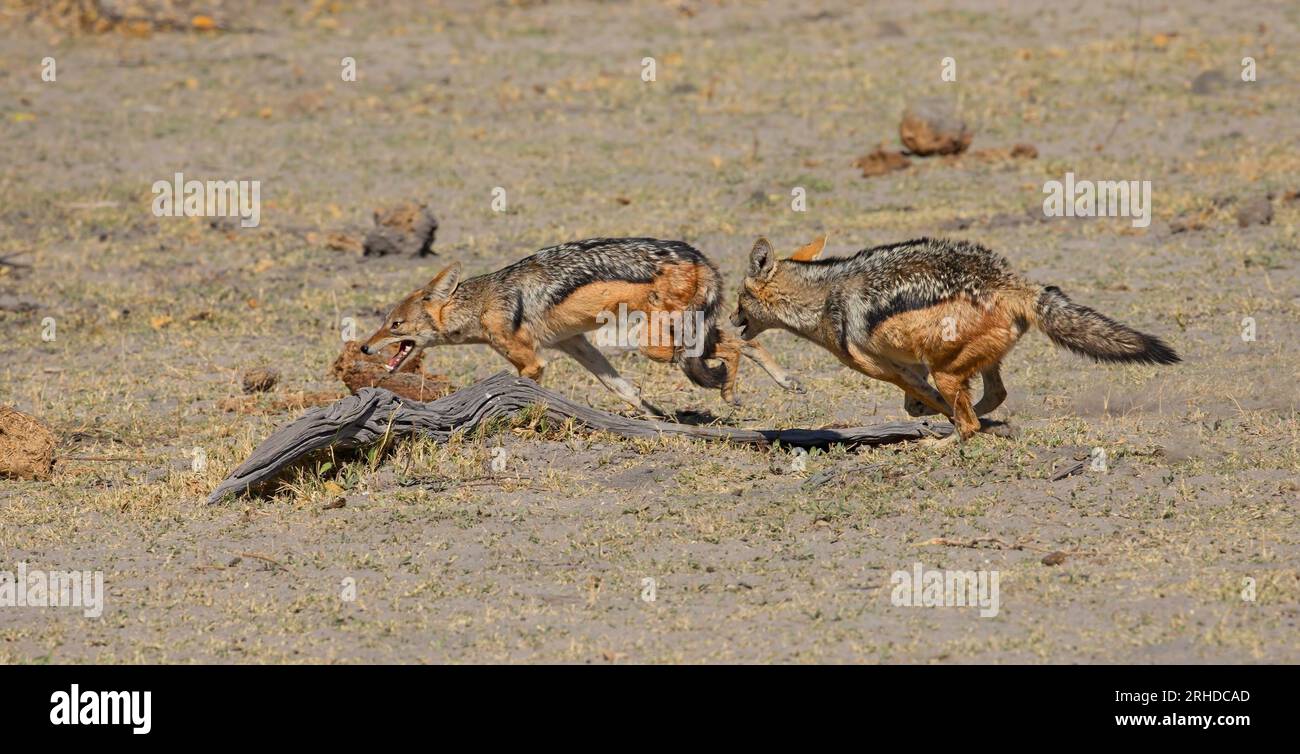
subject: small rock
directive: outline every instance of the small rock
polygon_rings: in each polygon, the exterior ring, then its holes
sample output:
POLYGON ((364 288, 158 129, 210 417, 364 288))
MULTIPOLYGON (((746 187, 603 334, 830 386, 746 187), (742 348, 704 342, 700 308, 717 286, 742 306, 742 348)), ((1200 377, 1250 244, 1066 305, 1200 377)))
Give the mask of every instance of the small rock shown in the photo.
POLYGON ((957 114, 948 100, 941 98, 927 98, 911 104, 905 109, 900 126, 900 138, 907 149, 917 155, 924 156, 936 154, 957 154, 967 150, 973 139, 973 133, 968 129, 966 124, 957 114))
POLYGON ((1244 228, 1253 225, 1269 225, 1273 218, 1273 209, 1270 200, 1265 196, 1257 196, 1241 203, 1237 209, 1237 220, 1238 226, 1244 228))
POLYGON ((1221 71, 1215 70, 1207 70, 1198 75, 1191 84, 1191 89, 1194 94, 1199 95, 1207 95, 1212 93, 1223 86, 1227 83, 1227 78, 1221 71))
POLYGON ((402 254, 424 256, 433 253, 431 249, 439 224, 425 204, 406 203, 385 209, 377 209, 374 213, 375 228, 367 234, 363 246, 363 253, 368 256, 380 256, 388 254, 402 254))
POLYGON ((278 382, 281 376, 277 370, 269 368, 260 368, 247 371, 243 376, 243 391, 247 394, 270 391, 278 382))
POLYGON ((1046 555, 1041 560, 1041 564, 1049 566, 1054 566, 1063 564, 1068 559, 1068 554, 1060 551, 1055 551, 1046 555))

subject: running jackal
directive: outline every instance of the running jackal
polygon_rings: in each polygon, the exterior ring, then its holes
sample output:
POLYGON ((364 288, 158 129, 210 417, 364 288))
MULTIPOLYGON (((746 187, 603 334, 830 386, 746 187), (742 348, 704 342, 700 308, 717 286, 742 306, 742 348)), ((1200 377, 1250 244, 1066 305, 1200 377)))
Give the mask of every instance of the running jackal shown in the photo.
POLYGON ((1006 397, 998 365, 1025 331, 1035 326, 1058 345, 1099 361, 1171 364, 1181 360, 1161 339, 1134 330, 1070 299, 1056 287, 1034 285, 1015 273, 1004 258, 974 243, 923 239, 866 249, 851 257, 818 259, 825 242, 824 236, 779 262, 767 239, 755 242, 733 321, 747 340, 772 327, 787 330, 822 346, 848 366, 868 376, 895 384, 906 392, 908 412, 915 416, 934 411, 951 418, 957 430, 949 440, 964 440, 980 429, 979 417, 997 408, 1006 397), (982 376, 984 391, 980 401, 972 407, 969 382, 976 373, 982 376), (934 378, 934 388, 927 381, 927 370, 934 378))
POLYGON ((739 360, 742 355, 758 363, 783 389, 802 391, 761 346, 720 330, 717 321, 721 303, 721 278, 716 267, 700 252, 686 243, 642 238, 596 238, 549 247, 500 270, 462 281, 460 263, 452 264, 396 306, 361 350, 367 354, 396 343, 399 348, 387 367, 395 370, 407 357, 429 346, 485 343, 506 358, 522 376, 540 381, 545 367, 540 350, 551 346, 574 358, 623 400, 649 413, 662 416, 662 412, 644 400, 637 388, 625 380, 584 335, 628 313, 641 321, 629 344, 656 361, 678 364, 692 384, 721 390, 723 399, 732 403, 739 360))

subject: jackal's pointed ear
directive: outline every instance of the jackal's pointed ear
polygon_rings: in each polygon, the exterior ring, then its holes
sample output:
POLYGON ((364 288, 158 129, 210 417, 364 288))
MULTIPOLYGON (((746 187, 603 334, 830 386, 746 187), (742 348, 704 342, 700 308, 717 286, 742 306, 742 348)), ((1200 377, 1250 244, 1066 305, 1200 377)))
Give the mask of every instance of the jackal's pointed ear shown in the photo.
POLYGON ((812 261, 818 258, 823 250, 827 240, 827 235, 821 235, 813 241, 797 250, 789 259, 803 262, 812 261))
POLYGON ((751 252, 748 273, 748 277, 758 279, 767 279, 775 272, 775 254, 771 243, 765 238, 759 238, 755 243, 751 252))
POLYGON ((460 281, 461 275, 461 265, 458 261, 450 265, 437 274, 423 289, 425 299, 428 300, 449 298, 456 289, 460 281))

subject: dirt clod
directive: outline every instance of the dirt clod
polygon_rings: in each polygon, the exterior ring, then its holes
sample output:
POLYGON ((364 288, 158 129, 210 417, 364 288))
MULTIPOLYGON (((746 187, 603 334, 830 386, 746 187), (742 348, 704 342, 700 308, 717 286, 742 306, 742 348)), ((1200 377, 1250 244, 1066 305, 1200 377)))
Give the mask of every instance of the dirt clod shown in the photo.
POLYGON ((337 251, 342 251, 361 255, 365 253, 365 243, 357 235, 340 232, 332 232, 325 237, 324 244, 327 248, 337 251))
POLYGON ((892 172, 907 169, 911 164, 909 159, 901 153, 896 151, 887 151, 878 146, 874 151, 855 160, 854 165, 862 170, 863 177, 870 177, 882 175, 892 172))
POLYGON ((33 480, 49 480, 53 468, 56 437, 43 423, 36 418, 6 406, 0 406, 0 477, 33 480))
POLYGON ((1236 216, 1238 226, 1243 228, 1255 225, 1269 225, 1273 218, 1273 207, 1268 197, 1261 195, 1245 200, 1238 206, 1236 216))
POLYGON ((280 374, 277 370, 270 368, 257 368, 245 372, 242 379, 243 391, 247 394, 270 391, 280 380, 280 374))
POLYGON ((973 134, 948 101, 940 98, 928 98, 911 103, 904 112, 900 126, 900 137, 905 147, 911 152, 919 156, 957 154, 967 150, 973 139, 973 134))
POLYGON ((1055 551, 1045 555, 1041 560, 1041 564, 1049 566, 1054 566, 1063 564, 1068 559, 1068 554, 1060 551, 1055 551))
POLYGON ((1012 148, 1010 153, 1012 158, 1032 159, 1036 159, 1039 155, 1037 148, 1033 145, 1028 143, 1017 143, 1012 148))
POLYGON ((393 254, 424 256, 433 253, 431 249, 439 225, 437 220, 424 204, 409 202, 391 207, 376 209, 374 213, 375 228, 367 233, 364 243, 364 254, 368 256, 379 256, 393 254))
POLYGON ((1191 83, 1191 89, 1194 94, 1201 95, 1208 95, 1221 88, 1227 83, 1228 79, 1222 72, 1215 70, 1207 70, 1199 74, 1191 83))

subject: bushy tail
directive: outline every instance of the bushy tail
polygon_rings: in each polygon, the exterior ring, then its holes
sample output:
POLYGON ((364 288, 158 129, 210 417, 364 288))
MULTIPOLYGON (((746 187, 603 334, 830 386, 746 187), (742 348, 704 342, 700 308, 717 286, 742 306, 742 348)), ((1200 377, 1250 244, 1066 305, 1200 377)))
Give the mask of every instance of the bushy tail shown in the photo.
POLYGON ((699 351, 699 356, 691 356, 682 351, 678 358, 678 362, 685 376, 696 386, 712 389, 720 388, 726 383, 727 367, 722 361, 711 367, 705 360, 715 358, 716 347, 721 335, 716 324, 721 302, 720 297, 721 282, 719 273, 710 263, 707 268, 714 274, 701 280, 692 307, 703 315, 698 322, 693 319, 692 326, 698 326, 695 337, 704 339, 703 348, 692 348, 691 351, 699 351))
POLYGON ((1168 364, 1180 362, 1180 358, 1171 347, 1157 337, 1137 331, 1090 308, 1073 302, 1056 286, 1047 286, 1042 289, 1036 300, 1034 309, 1038 327, 1056 344, 1076 353, 1104 362, 1118 362, 1168 364))
POLYGON ((710 367, 705 361, 705 357, 683 356, 680 363, 683 372, 692 383, 700 387, 712 389, 718 389, 724 385, 727 374, 726 364, 721 362, 710 367))

